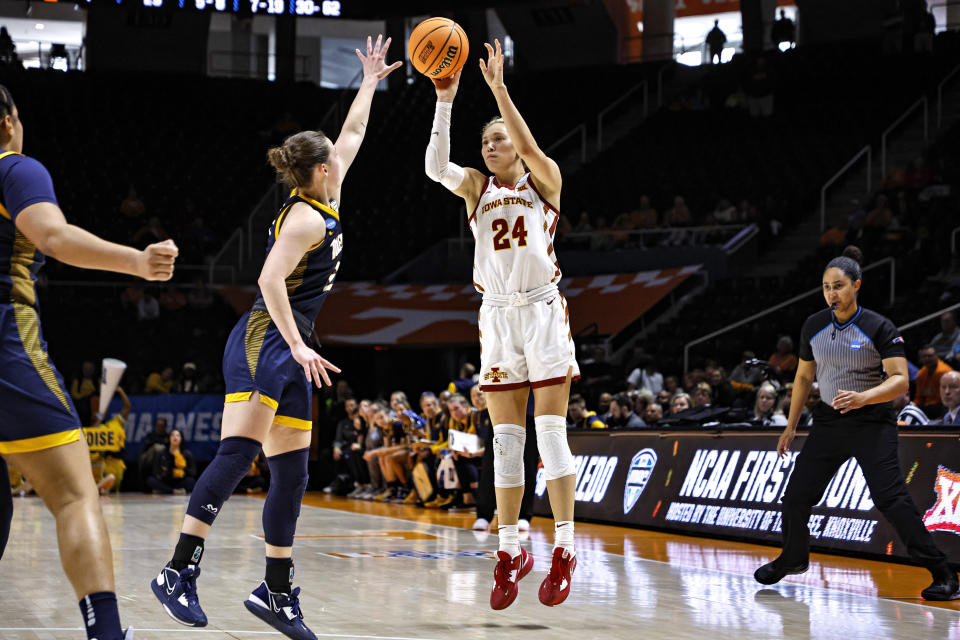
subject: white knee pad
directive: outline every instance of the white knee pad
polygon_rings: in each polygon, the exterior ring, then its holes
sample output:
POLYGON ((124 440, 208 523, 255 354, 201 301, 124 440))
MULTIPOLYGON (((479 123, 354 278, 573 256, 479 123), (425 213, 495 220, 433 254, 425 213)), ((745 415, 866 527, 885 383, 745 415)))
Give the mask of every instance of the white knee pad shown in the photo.
POLYGON ((494 487, 507 488, 519 487, 524 485, 524 466, 523 457, 526 435, 525 427, 510 424, 494 425, 493 449, 494 461, 494 487))
POLYGON ((574 460, 567 441, 565 417, 552 415, 535 416, 538 450, 543 464, 546 480, 555 480, 575 473, 574 460))

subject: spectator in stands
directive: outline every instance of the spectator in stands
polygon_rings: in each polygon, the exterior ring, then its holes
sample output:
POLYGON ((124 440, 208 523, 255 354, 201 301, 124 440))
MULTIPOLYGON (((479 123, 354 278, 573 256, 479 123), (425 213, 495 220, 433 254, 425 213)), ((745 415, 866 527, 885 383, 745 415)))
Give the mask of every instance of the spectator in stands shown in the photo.
POLYGON ((174 312, 186 306, 186 298, 176 285, 172 284, 167 284, 158 297, 158 302, 161 308, 166 312, 174 312))
POLYGON ((673 397, 670 404, 670 415, 674 416, 684 411, 686 411, 692 408, 692 400, 690 395, 681 391, 673 397))
POLYGON ((596 218, 594 226, 594 233, 591 237, 590 242, 590 249, 594 251, 605 250, 612 248, 614 243, 613 235, 610 233, 611 229, 608 225, 605 217, 601 215, 596 218))
POLYGON ((71 382, 70 393, 72 398, 82 425, 87 425, 92 423, 91 415, 90 398, 98 392, 97 383, 95 376, 95 366, 93 362, 85 361, 82 365, 80 376, 76 378, 71 382))
POLYGON ((780 17, 774 23, 771 30, 771 39, 775 47, 780 48, 780 43, 787 43, 787 48, 791 48, 795 40, 795 26, 792 20, 786 15, 785 10, 780 8, 780 17))
POLYGON ((648 405, 643 418, 645 424, 649 427, 656 427, 658 423, 664 416, 663 408, 661 404, 654 402, 648 405))
POLYGON ((837 218, 836 224, 824 231, 819 240, 820 247, 838 247, 846 242, 850 227, 849 219, 845 216, 841 216, 837 218))
POLYGON ((248 494, 259 493, 267 490, 268 486, 268 480, 269 468, 262 450, 251 464, 251 467, 247 474, 240 482, 233 493, 243 493, 248 494))
POLYGON ((4 26, 0 28, 0 64, 7 65, 15 64, 19 62, 14 43, 6 27, 4 26))
POLYGON ((698 382, 695 387, 693 397, 693 405, 698 408, 712 406, 712 388, 708 382, 698 382))
POLYGON ((767 62, 764 57, 760 57, 756 59, 754 70, 749 80, 747 88, 749 109, 751 117, 768 117, 773 114, 774 104, 774 84, 773 75, 767 66, 767 62))
POLYGON ((137 319, 140 321, 150 321, 158 318, 160 314, 160 308, 157 299, 151 295, 148 291, 145 291, 137 304, 137 319))
POLYGON ((744 393, 752 391, 756 387, 763 381, 763 372, 759 366, 755 366, 747 363, 756 359, 754 352, 750 351, 743 351, 740 363, 734 368, 729 377, 729 382, 736 393, 744 393))
MULTIPOLYGON (((334 435, 332 455, 334 463, 334 469, 335 477, 346 475, 350 477, 354 489, 360 485, 360 479, 353 474, 356 468, 349 463, 350 459, 358 456, 357 451, 359 447, 357 440, 358 434, 355 425, 355 419, 358 415, 359 405, 355 399, 350 398, 345 401, 344 406, 346 416, 338 421, 334 435)), ((331 493, 334 488, 333 483, 323 490, 327 493, 331 493)))
POLYGON ((596 347, 593 354, 593 358, 585 361, 581 365, 582 384, 589 389, 606 388, 612 386, 615 382, 615 378, 623 374, 617 371, 615 366, 608 362, 605 349, 602 347, 596 347))
POLYGON ((729 200, 725 198, 721 198, 712 214, 713 222, 717 224, 728 224, 736 222, 738 216, 736 207, 731 204, 729 200))
POLYGON ((765 426, 786 426, 787 422, 783 412, 775 413, 774 409, 777 401, 777 392, 771 383, 763 383, 758 390, 754 404, 753 415, 753 419, 758 421, 765 426))
POLYGON ((726 378, 725 372, 721 367, 715 366, 707 368, 707 381, 711 388, 711 404, 715 406, 724 407, 732 407, 736 398, 736 394, 731 384, 726 378))
POLYGON ((655 401, 654 396, 646 389, 627 392, 627 395, 630 399, 633 405, 633 412, 642 419, 648 406, 655 401))
POLYGON ((944 374, 940 380, 940 395, 946 411, 939 422, 944 425, 960 426, 960 373, 955 371, 951 371, 944 374))
MULTIPOLYGON (((446 508, 457 508, 463 506, 468 506, 476 503, 476 497, 484 448, 482 447, 475 452, 453 450, 452 454, 460 488, 460 494, 446 508)), ((477 436, 480 443, 484 443, 488 428, 493 429, 489 422, 485 425, 481 423, 481 412, 471 407, 464 396, 460 394, 454 394, 449 401, 451 416, 450 429, 477 436)))
POLYGON ((472 364, 468 362, 462 365, 459 374, 459 378, 449 383, 448 387, 448 391, 453 394, 459 394, 465 397, 469 397, 471 390, 476 384, 475 376, 476 372, 476 367, 472 364))
POLYGON ((120 213, 130 219, 138 219, 143 217, 146 212, 144 204, 137 194, 135 187, 131 184, 128 188, 128 193, 119 206, 120 213))
POLYGON ((705 41, 709 50, 709 58, 711 64, 716 64, 722 62, 722 52, 727 39, 726 35, 719 27, 719 20, 715 20, 713 27, 706 36, 705 41))
POLYGON ((673 207, 664 214, 663 226, 667 228, 673 229, 660 243, 665 246, 675 246, 684 244, 688 242, 690 235, 688 231, 682 228, 692 224, 692 215, 682 196, 677 195, 674 199, 673 207))
POLYGON ((680 390, 678 377, 674 375, 669 375, 664 378, 664 389, 669 393, 671 398, 680 390))
POLYGON ((196 276, 193 281, 193 287, 187 295, 187 301, 189 308, 197 310, 206 309, 212 306, 213 302, 213 296, 200 276, 196 276))
POLYGON ((641 229, 652 229, 657 227, 659 219, 657 211, 652 207, 650 199, 647 195, 641 195, 638 209, 631 213, 631 218, 634 228, 641 229))
POLYGON ((125 475, 126 465, 123 459, 126 437, 125 425, 131 410, 131 404, 123 388, 118 386, 115 391, 122 402, 121 412, 104 421, 98 413, 90 425, 84 429, 90 451, 90 456, 94 478, 100 495, 106 495, 115 485, 118 491, 125 475))
POLYGON ((593 231, 588 212, 582 211, 578 219, 578 222, 573 231, 576 233, 588 233, 593 231))
POLYGON ((192 492, 196 479, 196 467, 192 454, 183 445, 182 435, 179 430, 175 429, 171 431, 168 447, 154 460, 153 473, 146 481, 152 490, 162 494, 183 494, 192 492))
POLYGON ((568 429, 604 429, 608 427, 603 421, 598 418, 596 412, 590 411, 586 408, 586 402, 583 396, 578 394, 573 394, 570 398, 568 405, 567 425, 568 429))
POLYGON ((154 372, 149 375, 144 389, 145 393, 151 393, 166 394, 170 393, 174 383, 174 373, 172 367, 165 367, 160 373, 154 372))
POLYGON ((653 394, 656 394, 663 389, 663 377, 661 373, 656 370, 656 364, 652 356, 648 355, 644 355, 639 366, 630 373, 627 378, 627 390, 631 391, 635 389, 645 389, 649 391, 653 394))
POLYGON ((169 239, 169 235, 162 225, 158 217, 152 216, 141 228, 134 233, 131 239, 131 243, 135 246, 144 246, 169 239))
POLYGON ((803 427, 808 427, 812 425, 813 417, 813 412, 815 408, 821 401, 821 395, 818 382, 814 381, 811 386, 805 405, 801 412, 801 416, 797 425, 803 427))
POLYGON ((165 418, 157 418, 154 427, 154 431, 147 434, 141 447, 138 458, 138 468, 141 484, 142 486, 146 485, 147 478, 153 469, 155 459, 164 451, 166 450, 169 443, 169 435, 167 431, 168 426, 165 418))
POLYGON ((953 370, 939 358, 933 346, 926 344, 917 352, 922 367, 918 373, 916 381, 916 390, 915 401, 928 415, 939 410, 941 402, 940 393, 940 381, 943 375, 953 370))
MULTIPOLYGON (((897 422, 900 425, 917 426, 928 425, 929 419, 922 409, 912 402, 910 398, 909 389, 892 401, 893 407, 897 414, 897 422)), ((941 378, 941 385, 943 385, 944 378, 941 378)))
POLYGON ((597 411, 597 418, 606 423, 608 423, 611 416, 611 409, 610 409, 613 397, 611 393, 607 392, 603 392, 598 396, 597 411))
POLYGON ((487 409, 486 397, 481 389, 479 384, 475 384, 470 390, 470 404, 475 408, 482 411, 487 409))
POLYGON ((798 358, 793 352, 794 345, 792 339, 788 336, 781 336, 777 343, 776 352, 769 357, 768 364, 774 369, 781 379, 792 379, 798 365, 798 358))
POLYGON ((178 393, 203 393, 202 386, 198 379, 196 363, 190 362, 185 362, 182 367, 181 378, 177 386, 178 393))
POLYGON ((683 390, 692 396, 696 393, 697 385, 705 380, 705 372, 701 369, 694 369, 684 374, 684 379, 683 390))
POLYGON ((670 402, 673 396, 665 389, 661 389, 661 391, 657 393, 655 397, 655 401, 660 404, 663 410, 668 414, 669 410, 670 402))
POLYGON ((929 344, 933 347, 937 355, 940 359, 945 360, 952 358, 960 345, 960 329, 957 325, 954 313, 951 310, 941 315, 940 320, 941 331, 935 335, 929 344))
POLYGON ((619 393, 613 397, 610 407, 611 412, 611 416, 607 423, 610 428, 625 429, 640 429, 646 426, 642 419, 633 411, 633 404, 629 397, 624 393, 619 393))

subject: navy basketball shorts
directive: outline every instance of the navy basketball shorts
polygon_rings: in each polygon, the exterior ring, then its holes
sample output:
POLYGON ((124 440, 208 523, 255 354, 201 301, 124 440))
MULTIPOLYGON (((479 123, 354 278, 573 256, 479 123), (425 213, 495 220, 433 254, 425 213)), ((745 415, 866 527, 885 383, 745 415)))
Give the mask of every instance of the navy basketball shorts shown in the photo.
POLYGON ((225 403, 248 401, 254 392, 259 392, 259 401, 275 409, 274 424, 305 430, 312 429, 312 381, 307 380, 302 366, 293 357, 291 351, 267 312, 260 310, 252 310, 239 319, 228 339, 223 360, 223 367, 226 389, 225 403))
POLYGON ((36 310, 31 306, 17 303, 0 304, 0 453, 22 453, 43 450, 71 443, 83 438, 78 416, 62 377, 49 359, 36 310))

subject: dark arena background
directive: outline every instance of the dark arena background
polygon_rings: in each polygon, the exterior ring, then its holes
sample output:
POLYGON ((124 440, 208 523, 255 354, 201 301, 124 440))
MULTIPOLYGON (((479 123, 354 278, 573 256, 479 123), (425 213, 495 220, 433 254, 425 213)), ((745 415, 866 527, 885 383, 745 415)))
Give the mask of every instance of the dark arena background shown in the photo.
MULTIPOLYGON (((336 140, 363 75, 358 55, 369 35, 393 38, 385 61, 405 64, 378 84, 362 145, 342 190, 343 263, 315 325, 321 355, 343 370, 313 394, 309 479, 294 550, 304 618, 319 638, 448 638, 927 638, 960 640, 960 600, 933 602, 919 596, 930 580, 876 504, 856 458, 842 463, 810 515, 810 569, 765 587, 752 574, 780 552, 784 493, 820 401, 819 390, 806 402, 790 452, 776 454, 790 409, 805 319, 826 307, 821 276, 831 258, 852 255, 864 270, 858 303, 892 320, 905 348, 910 391, 894 400, 902 476, 925 526, 955 571, 960 560, 960 265, 960 0, 496 0, 455 2, 363 0, 0 0, 0 83, 9 89, 24 127, 24 153, 46 166, 66 220, 110 241, 140 249, 171 238, 180 250, 172 280, 152 282, 47 260, 35 283, 43 335, 85 430, 112 549, 121 618, 139 638, 282 638, 241 606, 263 563, 261 513, 271 477, 262 456, 255 461, 207 540, 199 593, 210 623, 202 629, 179 626, 156 603, 149 586, 176 543, 193 483, 167 483, 170 433, 178 430, 191 460, 185 472, 197 479, 217 453, 226 391, 222 363, 228 335, 254 302, 271 226, 289 193, 267 162, 267 151, 298 131, 318 128, 336 140), (476 503, 492 499, 492 458, 455 456, 453 431, 471 431, 449 409, 451 392, 484 411, 478 323, 481 296, 473 286, 474 242, 463 201, 424 173, 437 92, 408 60, 407 40, 418 23, 433 15, 454 19, 470 39, 450 131, 451 161, 485 172, 480 131, 499 109, 478 68, 486 42, 503 45, 505 85, 541 149, 559 165, 563 181, 553 242, 581 376, 572 382, 567 435, 576 468, 577 569, 566 604, 544 608, 532 594, 551 566, 553 524, 542 465, 530 478, 519 538, 536 563, 512 608, 493 612, 487 602, 496 559, 497 521, 476 503), (123 416, 117 428, 95 423, 106 357, 126 363, 119 386, 104 417, 123 416), (432 454, 407 456, 405 472, 383 471, 374 451, 395 436, 432 454), (424 392, 438 395, 442 411, 416 430, 424 392), (364 401, 384 403, 380 421, 364 401)), ((21 471, 10 466, 14 516, 0 571, 0 639, 81 639, 85 634, 58 557, 56 523, 21 471)))

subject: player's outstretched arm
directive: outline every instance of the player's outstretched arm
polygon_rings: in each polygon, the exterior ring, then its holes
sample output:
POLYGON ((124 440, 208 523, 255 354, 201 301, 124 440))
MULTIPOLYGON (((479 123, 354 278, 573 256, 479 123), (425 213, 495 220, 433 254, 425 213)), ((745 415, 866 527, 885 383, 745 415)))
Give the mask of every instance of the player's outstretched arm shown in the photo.
POLYGON ((264 301, 271 319, 290 348, 294 359, 303 367, 307 380, 312 379, 318 387, 331 384, 327 369, 340 373, 339 368, 327 361, 305 343, 296 324, 286 289, 286 278, 291 274, 308 250, 324 240, 327 230, 322 217, 312 214, 308 206, 301 203, 295 205, 289 210, 281 232, 277 234, 274 244, 264 263, 258 282, 264 301))
POLYGON ((432 129, 425 157, 425 174, 465 200, 470 211, 474 208, 479 197, 480 190, 485 179, 484 175, 475 169, 460 166, 450 161, 450 131, 453 102, 457 92, 461 75, 462 69, 445 79, 433 80, 437 95, 437 101, 432 129))
POLYGON ((365 135, 372 101, 378 82, 404 63, 399 61, 388 66, 385 61, 386 55, 392 39, 388 37, 381 47, 382 35, 378 35, 376 43, 372 45, 372 38, 368 36, 365 57, 358 48, 356 52, 362 63, 363 69, 363 77, 360 88, 352 103, 335 144, 336 149, 343 164, 341 180, 354 160, 365 135))
POLYGON ((172 277, 178 249, 172 240, 152 244, 142 251, 107 241, 79 227, 68 223, 59 207, 52 202, 38 202, 24 208, 16 217, 16 226, 42 253, 72 266, 130 274, 149 280, 167 281, 172 277))
POLYGON ((495 98, 508 133, 516 150, 536 180, 546 191, 545 195, 559 194, 562 180, 558 165, 540 149, 528 127, 509 95, 503 80, 504 58, 499 40, 495 40, 495 49, 488 43, 483 43, 488 53, 487 60, 480 59, 479 64, 482 73, 495 98))

